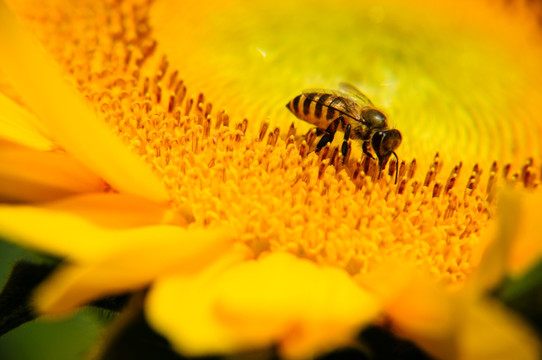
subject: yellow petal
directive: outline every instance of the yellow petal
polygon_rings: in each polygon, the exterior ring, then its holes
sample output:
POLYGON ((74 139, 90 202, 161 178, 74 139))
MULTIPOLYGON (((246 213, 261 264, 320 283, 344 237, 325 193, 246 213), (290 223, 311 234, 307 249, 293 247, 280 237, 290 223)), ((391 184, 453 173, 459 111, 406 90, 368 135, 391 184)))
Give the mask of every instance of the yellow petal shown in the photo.
MULTIPOLYGON (((501 360, 512 359, 531 360, 540 359, 540 345, 533 332, 509 311, 498 304, 488 300, 469 298, 460 298, 442 293, 440 296, 427 299, 421 298, 428 293, 424 291, 416 298, 423 304, 431 304, 430 309, 436 307, 432 302, 439 299, 447 299, 444 303, 437 305, 442 309, 431 320, 435 322, 433 327, 441 327, 437 332, 427 329, 420 328, 419 323, 430 319, 423 316, 424 311, 422 305, 412 308, 421 310, 421 313, 414 310, 415 314, 410 317, 414 321, 406 322, 395 312, 392 316, 392 321, 398 321, 400 328, 397 333, 413 341, 430 354, 440 359, 451 360, 478 360, 482 359, 501 360), (451 318, 455 319, 451 322, 438 323, 443 318, 451 318)), ((411 291, 417 291, 414 287, 411 291)), ((407 311, 401 314, 406 315, 407 311)))
POLYGON ((542 199, 542 193, 538 193, 521 196, 521 200, 518 218, 519 218, 517 231, 513 239, 511 239, 511 252, 509 256, 508 267, 510 272, 515 276, 520 276, 538 261, 542 259, 542 236, 540 230, 540 224, 542 224, 542 215, 541 211, 542 199))
POLYGON ((364 285, 368 286, 382 298, 384 311, 390 320, 391 328, 397 335, 413 341, 430 354, 440 359, 462 359, 466 360, 485 359, 538 359, 540 354, 540 345, 529 329, 510 312, 495 302, 481 297, 481 293, 464 291, 452 293, 422 274, 416 273, 414 268, 406 266, 402 270, 396 266, 402 266, 393 262, 389 272, 377 271, 374 277, 366 277, 364 285))
POLYGON ((477 265, 477 269, 474 275, 469 281, 470 290, 476 292, 484 292, 498 285, 506 274, 508 259, 510 256, 510 251, 517 233, 520 216, 520 200, 518 195, 510 191, 506 191, 501 194, 499 205, 499 214, 496 225, 494 223, 486 232, 480 244, 477 248, 474 255, 473 262, 477 265))
POLYGON ((542 355, 540 344, 533 331, 509 311, 496 302, 487 300, 463 302, 458 315, 461 320, 458 340, 459 356, 455 358, 449 357, 445 352, 437 354, 444 359, 477 360, 483 359, 500 360, 516 359, 521 360, 538 360, 542 355))
POLYGON ((213 276, 185 277, 178 276, 160 280, 151 290, 147 307, 147 313, 152 324, 161 332, 167 336, 182 353, 190 355, 200 355, 245 350, 278 344, 281 355, 287 358, 306 358, 347 343, 352 340, 362 326, 373 320, 379 309, 375 300, 357 286, 345 272, 332 268, 319 266, 309 261, 299 259, 289 254, 273 253, 260 260, 241 263, 213 276))
POLYGON ((44 152, 0 140, 0 189, 0 200, 8 202, 35 202, 48 201, 80 193, 91 192, 100 192, 106 190, 107 186, 102 179, 98 177, 85 166, 64 153, 44 152))
POLYGON ((0 92, 0 138, 15 142, 38 150, 50 150, 54 148, 54 144, 49 137, 45 136, 43 128, 34 115, 0 92))
POLYGON ((539 230, 542 219, 540 211, 540 204, 542 204, 542 194, 516 190, 506 189, 501 195, 499 203, 499 217, 497 223, 485 233, 475 255, 474 262, 479 264, 474 277, 470 282, 477 282, 471 286, 480 290, 489 289, 496 285, 506 274, 518 277, 525 273, 532 266, 542 258, 542 237, 539 230))
POLYGON ((435 284, 429 276, 421 273, 413 266, 395 258, 390 258, 386 263, 378 267, 368 276, 359 275, 356 277, 362 287, 367 289, 380 299, 385 313, 389 317, 393 331, 398 335, 414 340, 419 344, 431 348, 436 347, 444 350, 452 357, 456 353, 455 342, 456 335, 452 330, 456 328, 457 316, 452 310, 452 302, 448 294, 440 287, 435 284))
POLYGON ((172 213, 169 207, 157 204, 145 199, 125 194, 98 194, 78 197, 40 207, 24 206, 11 206, 5 205, 0 207, 0 232, 6 239, 58 256, 79 261, 94 261, 117 251, 130 251, 131 248, 147 244, 157 237, 169 238, 182 237, 185 230, 177 226, 169 225, 157 225, 161 222, 184 225, 185 221, 182 216, 172 213))
POLYGON ((143 198, 128 194, 108 193, 97 193, 93 194, 84 194, 76 197, 72 197, 49 203, 40 206, 45 209, 49 209, 54 211, 67 212, 90 221, 95 224, 105 228, 128 228, 162 224, 175 225, 186 227, 191 215, 187 209, 183 210, 175 211, 166 206, 153 202, 143 198))
POLYGON ((417 279, 404 288, 397 296, 394 301, 387 305, 386 311, 392 322, 392 327, 397 334, 415 342, 427 350, 437 349, 439 357, 445 355, 452 360, 459 353, 455 342, 459 334, 457 323, 460 315, 452 305, 452 301, 444 290, 425 280, 417 279))
POLYGON ((52 275, 38 290, 35 295, 35 302, 38 311, 45 314, 61 314, 72 310, 80 305, 101 297, 144 288, 148 284, 158 277, 170 274, 179 274, 192 273, 198 271, 226 251, 231 245, 232 236, 226 229, 204 230, 186 230, 176 227, 170 227, 168 232, 163 228, 156 226, 133 237, 134 242, 122 249, 113 253, 103 254, 102 258, 90 264, 77 264, 64 266, 52 275))
POLYGON ((68 84, 64 82, 54 64, 40 51, 31 37, 22 29, 4 3, 0 1, 0 32, 3 36, 0 45, 0 53, 10 55, 0 57, 0 67, 11 80, 13 85, 32 109, 48 127, 62 146, 119 191, 140 195, 158 201, 166 201, 168 196, 164 187, 146 164, 121 143, 90 109, 68 84))

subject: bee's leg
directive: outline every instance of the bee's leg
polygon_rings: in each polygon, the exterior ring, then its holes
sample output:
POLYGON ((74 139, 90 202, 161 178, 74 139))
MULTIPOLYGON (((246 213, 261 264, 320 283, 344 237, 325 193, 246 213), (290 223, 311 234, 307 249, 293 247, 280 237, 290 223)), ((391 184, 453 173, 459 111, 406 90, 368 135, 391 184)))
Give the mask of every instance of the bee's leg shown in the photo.
POLYGON ((341 148, 341 153, 343 157, 343 165, 346 158, 348 150, 348 142, 350 134, 351 129, 351 125, 349 123, 347 126, 346 124, 343 141, 341 148))
POLYGON ((370 143, 368 142, 370 141, 365 141, 364 143, 363 141, 362 147, 363 153, 370 158, 374 160, 375 158, 369 151, 368 147, 370 143))
POLYGON ((325 145, 332 142, 334 138, 334 136, 338 128, 340 123, 343 119, 344 118, 340 117, 330 123, 330 124, 326 129, 324 134, 316 146, 315 152, 319 152, 325 145))

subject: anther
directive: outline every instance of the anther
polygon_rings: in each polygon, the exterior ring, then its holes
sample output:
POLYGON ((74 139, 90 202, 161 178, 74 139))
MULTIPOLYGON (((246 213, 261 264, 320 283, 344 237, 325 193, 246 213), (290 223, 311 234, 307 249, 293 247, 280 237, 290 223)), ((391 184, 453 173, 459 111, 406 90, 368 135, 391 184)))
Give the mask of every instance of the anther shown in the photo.
POLYGON ((434 198, 439 197, 442 189, 442 185, 438 182, 437 181, 434 185, 432 197, 434 198))
POLYGON ((194 100, 191 98, 187 100, 185 106, 185 110, 184 115, 189 115, 193 105, 194 100))
MULTIPOLYGON (((172 89, 175 84, 175 83, 177 79, 178 74, 178 70, 174 70, 170 75, 168 85, 168 89, 172 89)), ((181 83, 180 81, 181 85, 182 85, 182 80, 181 83)))
POLYGON ((408 169, 407 175, 407 179, 411 179, 414 177, 417 167, 416 159, 413 159, 408 169))
POLYGON ((290 126, 287 133, 286 138, 288 138, 292 136, 296 137, 295 136, 296 132, 295 124, 292 122, 290 125, 290 126))
POLYGON ((261 124, 260 128, 258 140, 261 142, 264 138, 267 132, 269 126, 269 122, 267 121, 265 121, 261 124))

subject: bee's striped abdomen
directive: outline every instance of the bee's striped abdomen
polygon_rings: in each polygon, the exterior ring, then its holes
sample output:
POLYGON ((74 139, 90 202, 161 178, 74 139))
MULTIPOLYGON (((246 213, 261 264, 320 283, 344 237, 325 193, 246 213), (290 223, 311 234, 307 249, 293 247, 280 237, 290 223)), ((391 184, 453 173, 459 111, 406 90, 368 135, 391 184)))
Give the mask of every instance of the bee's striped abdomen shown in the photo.
POLYGON ((297 115, 299 111, 299 103, 301 99, 304 96, 300 95, 298 96, 296 96, 288 105, 289 109, 297 116, 297 115))
POLYGON ((330 120, 334 119, 339 114, 332 108, 327 107, 336 97, 329 94, 319 93, 315 92, 313 93, 307 93, 299 95, 294 98, 287 104, 287 108, 297 117, 320 128, 326 128, 329 124, 330 120))
POLYGON ((330 121, 331 120, 336 117, 335 111, 336 112, 334 108, 327 107, 326 110, 327 108, 326 116, 326 120, 330 121))
MULTIPOLYGON (((327 94, 322 94, 319 98, 317 102, 316 101, 315 109, 314 113, 315 117, 320 118, 322 117, 322 111, 324 107, 324 105, 331 95, 327 94)), ((326 110, 327 112, 327 108, 326 106, 326 110)))
POLYGON ((309 116, 314 115, 314 113, 311 108, 311 104, 312 105, 314 101, 313 100, 318 97, 318 94, 314 93, 309 93, 304 95, 303 108, 303 113, 305 116, 309 116))

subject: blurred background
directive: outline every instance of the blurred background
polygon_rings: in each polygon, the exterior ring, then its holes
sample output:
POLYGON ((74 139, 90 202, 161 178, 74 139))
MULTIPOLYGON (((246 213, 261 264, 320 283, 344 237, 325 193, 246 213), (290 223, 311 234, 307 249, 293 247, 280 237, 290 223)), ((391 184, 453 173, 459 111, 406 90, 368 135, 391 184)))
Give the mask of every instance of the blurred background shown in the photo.
MULTIPOLYGON (((74 316, 65 319, 51 320, 39 319, 25 324, 0 337, 0 360, 64 360, 87 359, 98 344, 105 321, 100 310, 86 308, 80 311, 74 316)), ((20 259, 34 259, 35 255, 0 239, 0 283, 3 287, 14 263, 20 259)))

